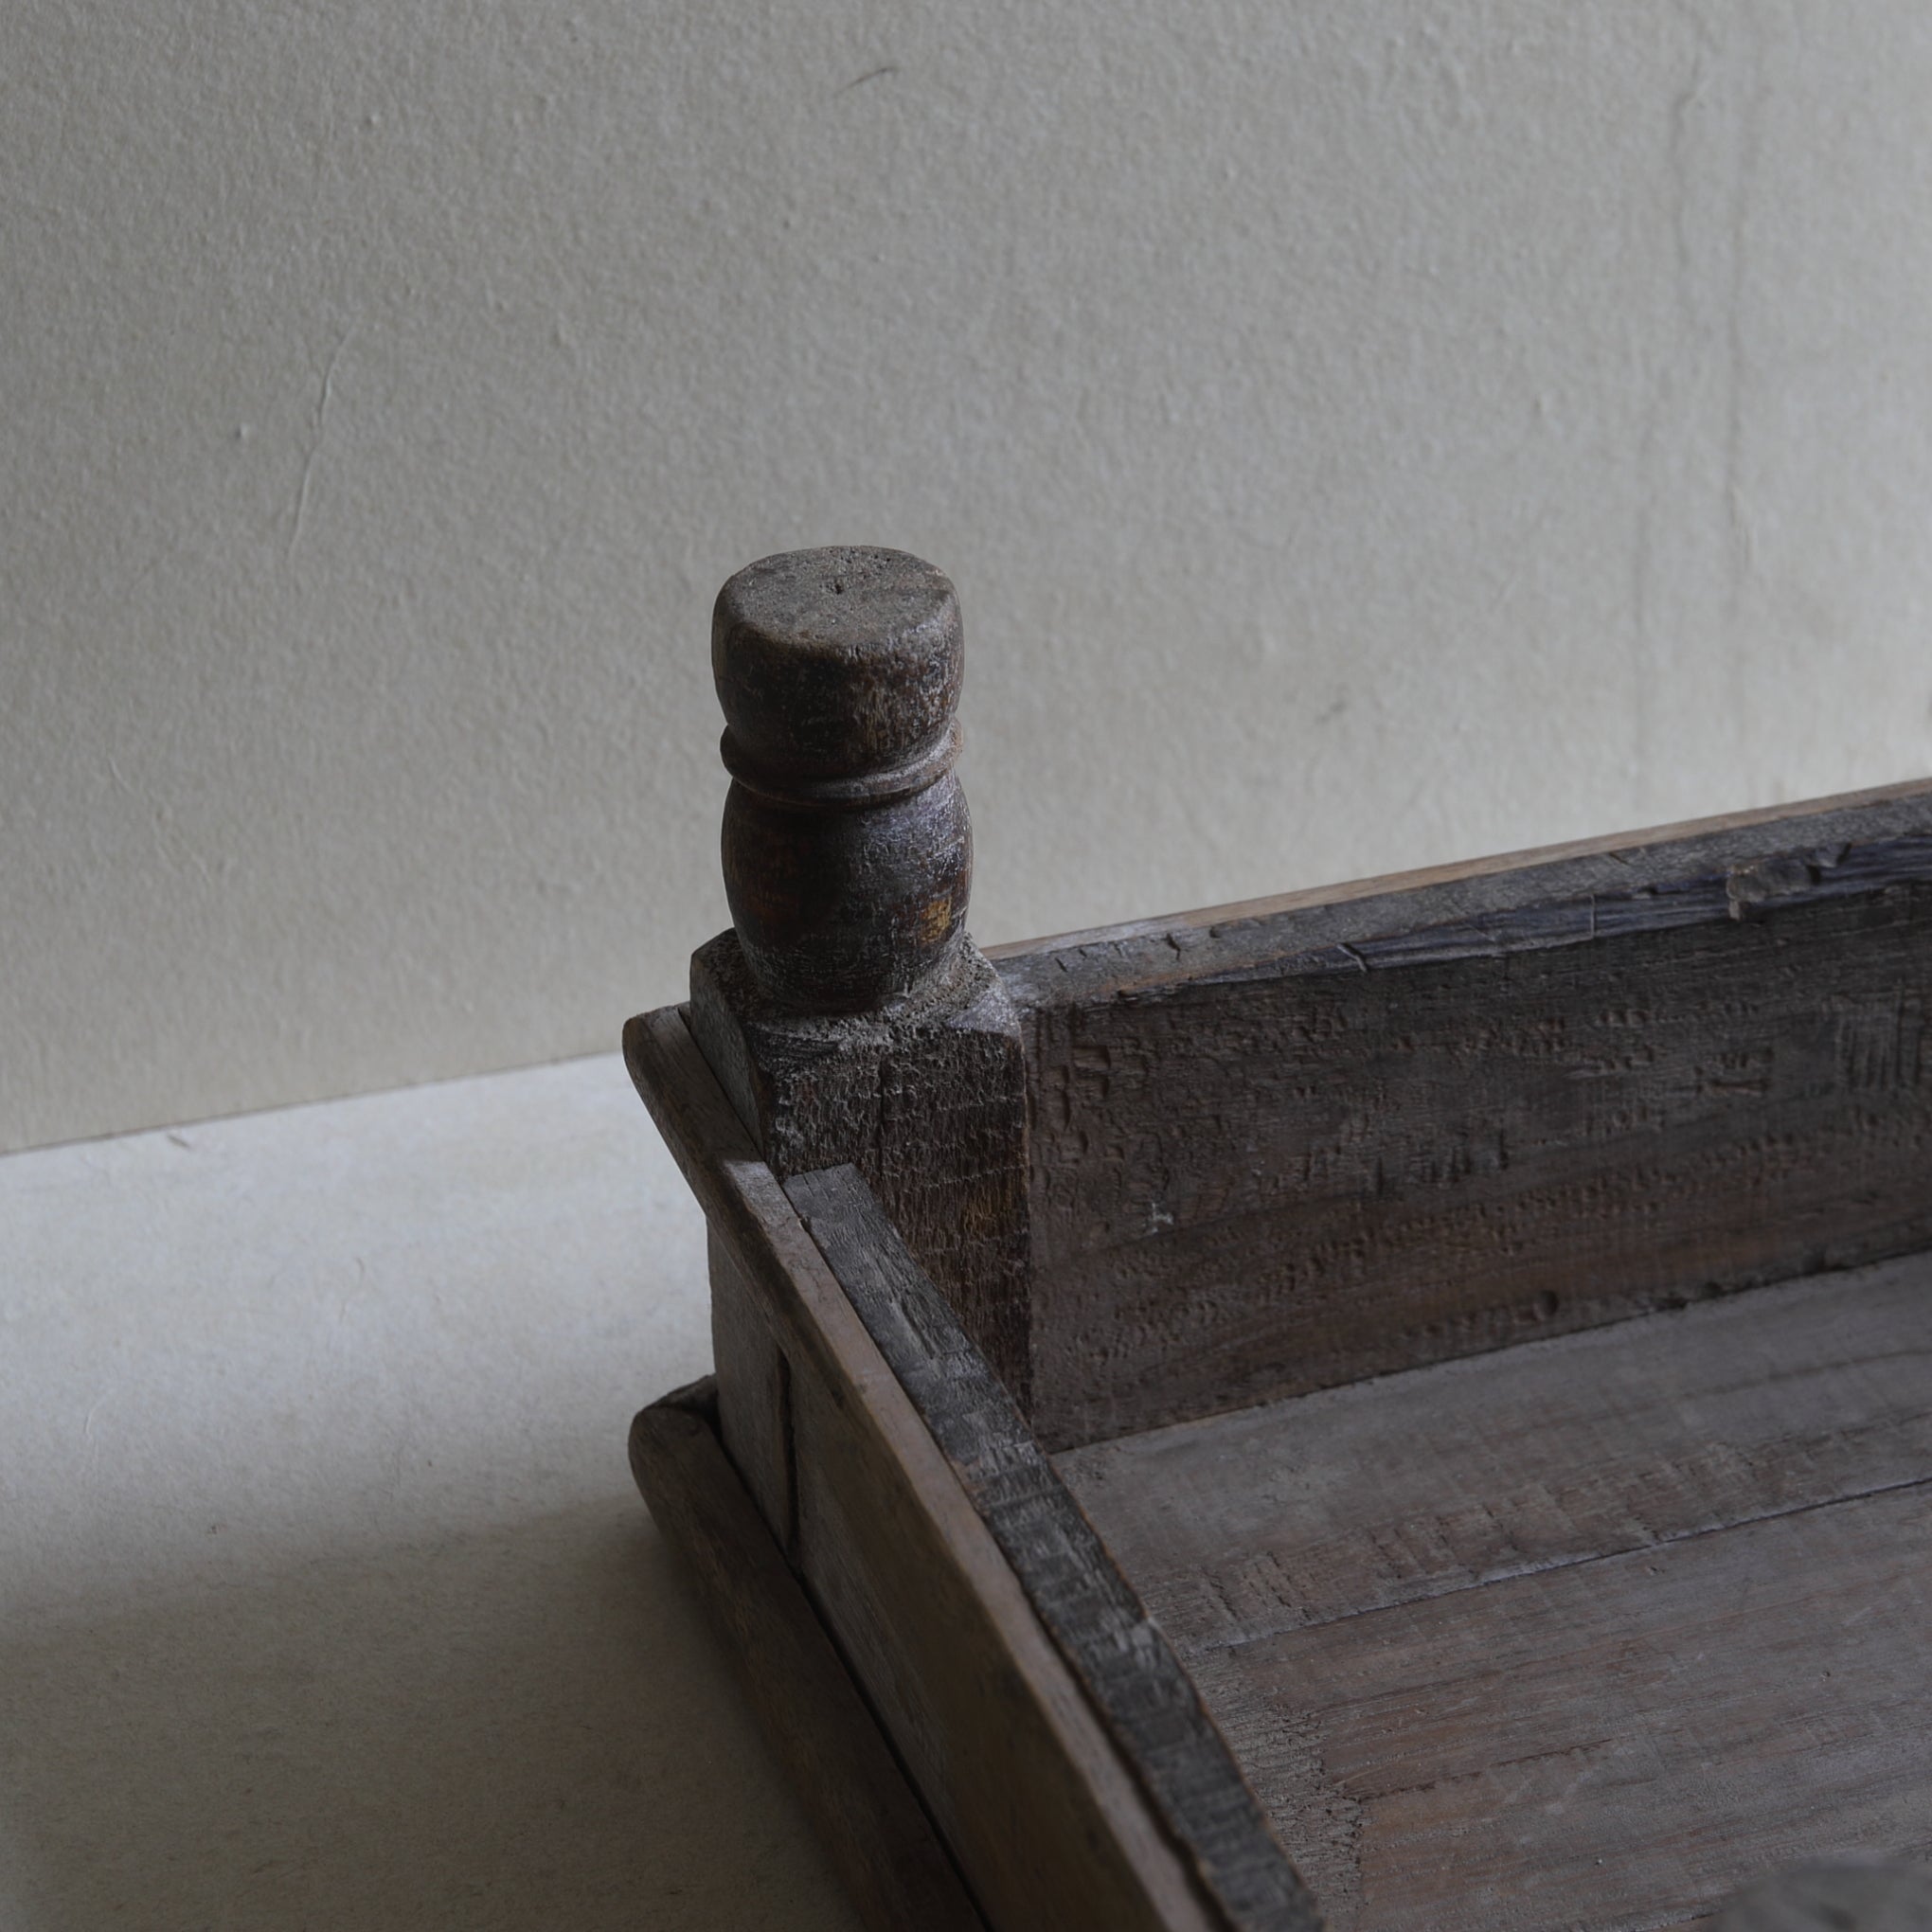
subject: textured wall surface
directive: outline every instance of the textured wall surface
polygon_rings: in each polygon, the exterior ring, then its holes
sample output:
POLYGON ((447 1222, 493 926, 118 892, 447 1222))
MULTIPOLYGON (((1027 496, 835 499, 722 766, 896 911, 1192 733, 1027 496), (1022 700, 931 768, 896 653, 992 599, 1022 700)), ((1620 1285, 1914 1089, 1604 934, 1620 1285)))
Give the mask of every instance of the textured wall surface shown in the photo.
POLYGON ((1932 492, 1932 15, 1915 3, 1374 0, 788 8, 536 0, 516 9, 288 0, 13 0, 0 81, 0 1145, 21 1145, 604 1047, 627 1011, 678 995, 687 953, 724 921, 713 839, 723 791, 705 647, 710 596, 739 563, 801 543, 883 541, 928 554, 960 584, 969 632, 967 782, 980 836, 975 930, 988 940, 1920 773, 1931 766, 1932 492))

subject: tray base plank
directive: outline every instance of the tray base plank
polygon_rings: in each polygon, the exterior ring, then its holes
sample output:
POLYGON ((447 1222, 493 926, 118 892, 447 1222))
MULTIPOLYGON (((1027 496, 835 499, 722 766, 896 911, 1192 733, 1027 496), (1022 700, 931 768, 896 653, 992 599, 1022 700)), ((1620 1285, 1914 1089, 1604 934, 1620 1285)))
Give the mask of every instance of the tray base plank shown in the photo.
POLYGON ((1058 1466, 1183 1656, 1336 1932, 1655 1928, 1692 1923, 1742 1882, 1798 1858, 1857 1852, 1924 1857, 1932 1845, 1932 1256, 1921 1256, 1098 1445, 1058 1458, 1058 1466))

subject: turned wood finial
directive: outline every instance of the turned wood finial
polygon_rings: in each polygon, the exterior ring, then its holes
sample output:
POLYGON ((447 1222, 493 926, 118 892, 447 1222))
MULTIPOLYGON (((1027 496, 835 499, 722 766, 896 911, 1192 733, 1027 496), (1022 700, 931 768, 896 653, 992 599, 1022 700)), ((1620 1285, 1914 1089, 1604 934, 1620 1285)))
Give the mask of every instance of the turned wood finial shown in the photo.
POLYGON ((895 549, 841 546, 775 555, 749 565, 726 581, 714 607, 711 662, 726 723, 721 755, 734 780, 724 811, 723 863, 728 903, 743 956, 758 983, 777 1001, 803 1011, 846 1012, 879 1009, 909 992, 951 954, 962 931, 973 863, 969 817, 954 767, 962 649, 959 606, 952 583, 934 566, 895 549))

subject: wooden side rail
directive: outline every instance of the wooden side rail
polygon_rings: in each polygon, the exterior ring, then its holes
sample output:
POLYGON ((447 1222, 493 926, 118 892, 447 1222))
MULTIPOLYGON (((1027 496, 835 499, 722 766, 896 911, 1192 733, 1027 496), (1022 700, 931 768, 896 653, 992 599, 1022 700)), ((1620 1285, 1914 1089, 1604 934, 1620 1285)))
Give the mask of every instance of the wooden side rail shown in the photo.
POLYGON ((1921 1043, 1932 993, 1932 786, 1917 784, 1841 799, 1007 949, 994 959, 1021 1012, 1029 1058, 1032 1414, 1054 1448, 1581 1327, 1820 1268, 1853 1265, 1932 1243, 1932 1059, 1921 1043))
POLYGON ((1309 1932, 1319 1924, 1314 1905, 1163 1633, 1149 1617, 998 1380, 910 1254, 857 1171, 850 1166, 793 1178, 785 1192, 1011 1565, 1037 1615, 1140 1778, 1154 1811, 1228 1924, 1264 1932, 1309 1932))
MULTIPOLYGON (((732 1266, 713 1291, 740 1300, 728 1318, 759 1328, 783 1368, 771 1385, 784 1390, 778 1455, 794 1484, 776 1526, 791 1536, 796 1570, 929 1811, 993 1932, 1228 1932, 1229 1923, 1207 1893, 1029 1603, 1006 1557, 749 1137, 674 1010, 632 1020, 624 1044, 631 1073, 732 1266)), ((765 1385, 751 1382, 735 1391, 742 1402, 756 1402, 765 1385)))

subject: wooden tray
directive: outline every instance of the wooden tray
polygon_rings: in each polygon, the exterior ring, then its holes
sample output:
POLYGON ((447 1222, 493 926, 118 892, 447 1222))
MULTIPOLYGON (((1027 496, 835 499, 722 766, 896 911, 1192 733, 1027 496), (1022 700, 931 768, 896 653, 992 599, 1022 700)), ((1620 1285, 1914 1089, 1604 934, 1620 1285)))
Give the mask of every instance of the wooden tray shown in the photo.
POLYGON ((717 1381, 645 1410, 632 1437, 639 1483, 711 1594, 760 1706, 870 1924, 994 1928, 1644 1928, 1701 1924, 1740 1884, 1800 1857, 1932 1852, 1932 784, 1912 785, 977 953, 963 935, 968 835, 951 768, 958 611, 943 577, 894 552, 828 550, 765 561, 725 586, 713 638, 734 785, 724 839, 735 927, 695 957, 691 1002, 630 1023, 628 1064, 709 1219, 717 1381))

